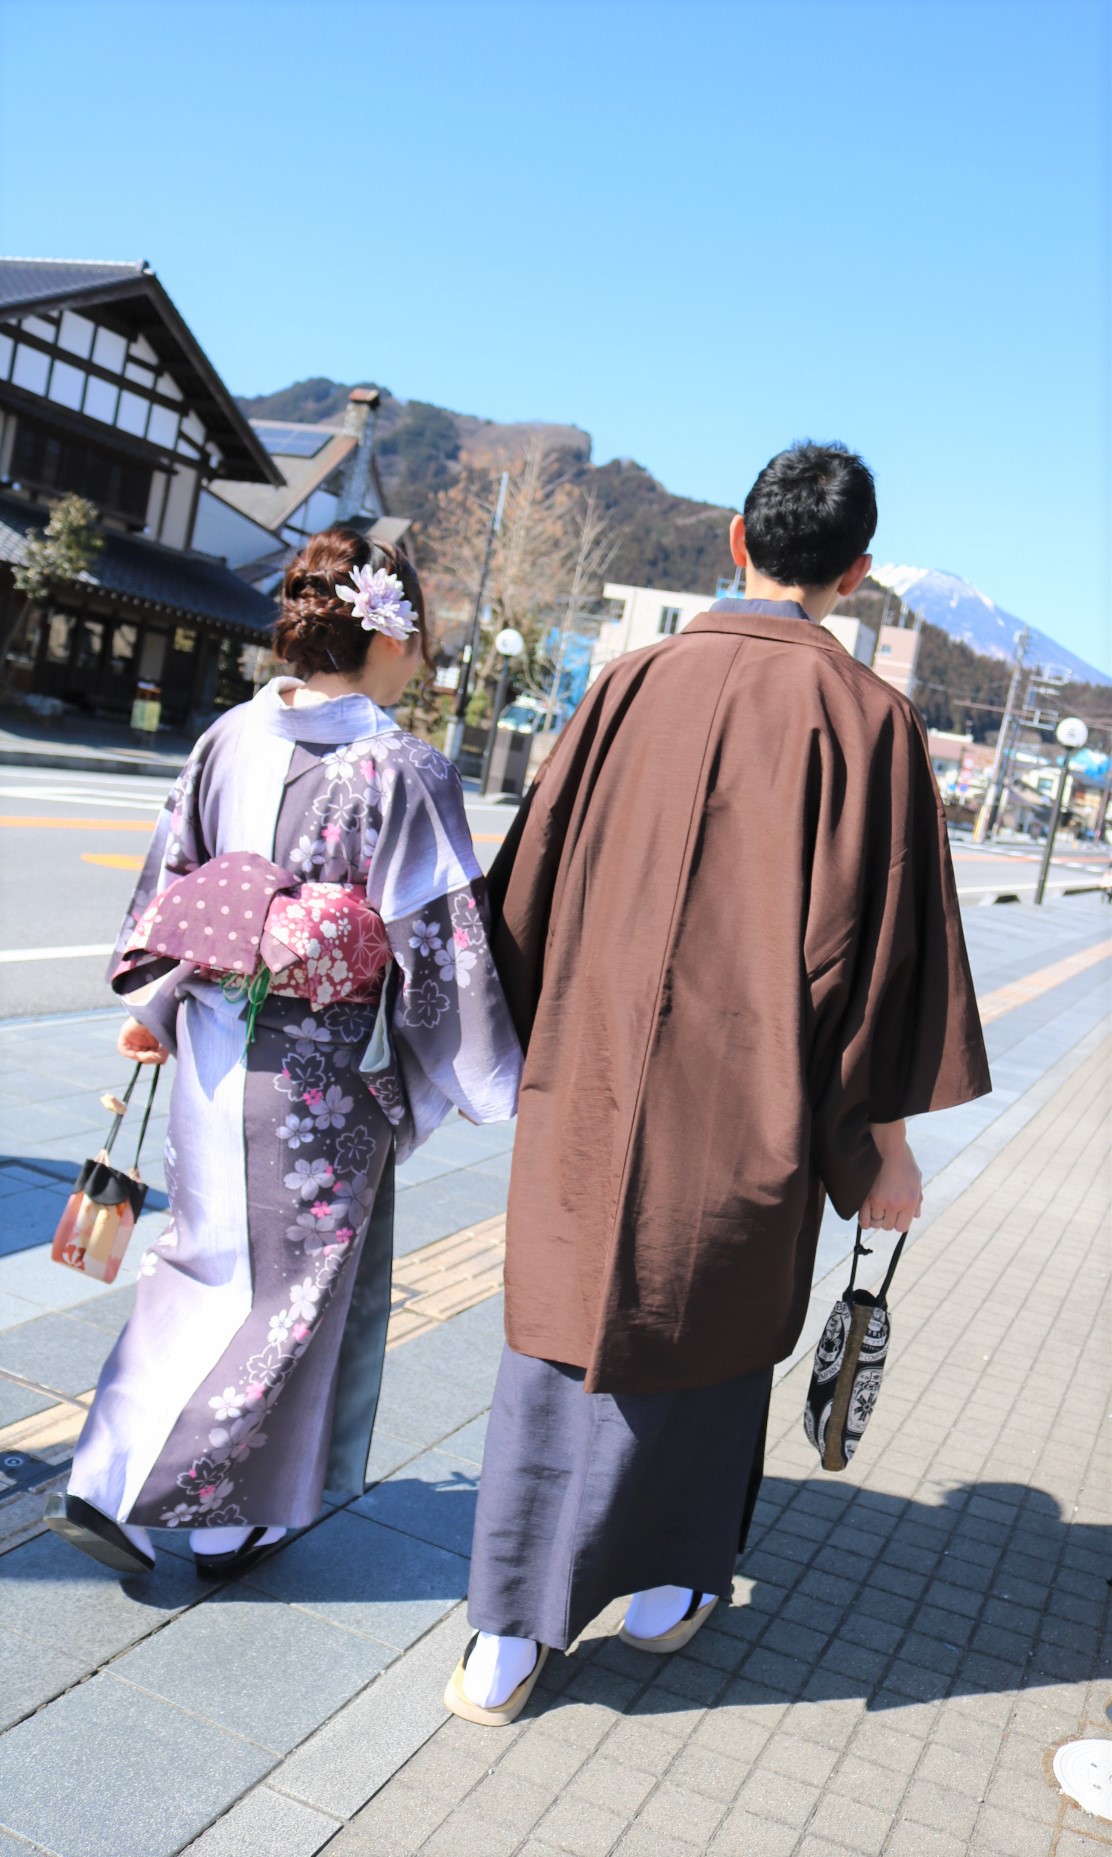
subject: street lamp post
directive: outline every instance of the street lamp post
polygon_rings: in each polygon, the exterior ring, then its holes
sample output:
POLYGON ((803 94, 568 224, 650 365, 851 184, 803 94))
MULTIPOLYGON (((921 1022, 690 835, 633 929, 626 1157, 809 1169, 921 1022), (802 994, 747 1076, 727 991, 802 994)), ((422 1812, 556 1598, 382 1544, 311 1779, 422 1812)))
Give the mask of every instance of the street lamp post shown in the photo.
POLYGON ((480 792, 485 795, 488 788, 499 717, 504 706, 512 665, 525 651, 525 642, 521 634, 512 628, 507 628, 500 632, 495 642, 495 649, 500 659, 500 672, 490 730, 484 753, 480 783, 480 792))
POLYGON ((1088 726, 1079 718, 1068 717, 1061 721, 1056 730, 1056 736, 1064 751, 1041 865, 1034 900, 1037 905, 1042 904, 1053 853, 1054 844, 1060 820, 1068 773, 1071 753, 1084 747, 1088 738, 1088 726))

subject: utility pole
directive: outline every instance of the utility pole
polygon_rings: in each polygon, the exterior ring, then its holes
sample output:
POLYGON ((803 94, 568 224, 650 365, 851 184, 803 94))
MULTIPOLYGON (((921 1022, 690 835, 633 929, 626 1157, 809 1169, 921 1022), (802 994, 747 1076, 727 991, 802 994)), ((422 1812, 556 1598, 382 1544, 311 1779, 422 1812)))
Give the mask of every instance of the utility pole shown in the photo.
POLYGON ((982 843, 994 830, 1005 784, 1005 776, 1009 760, 1010 738, 1029 635, 1028 629, 1024 626, 1016 636, 1014 665, 1004 713, 1000 727, 986 795, 973 832, 973 842, 982 843))
POLYGON ((1034 900, 1035 904, 1041 905, 1051 864, 1054 844, 1061 817, 1062 806, 1068 777, 1071 754, 1085 745, 1088 737, 1088 728, 1079 718, 1070 717, 1063 720, 1055 732, 1063 750, 1058 780, 1034 900))
POLYGON ((1094 836, 1098 846, 1104 845, 1104 832, 1108 814, 1110 798, 1112 798, 1112 754, 1110 754, 1109 763, 1104 774, 1094 836))
POLYGON ((479 633, 484 593, 495 541, 500 529, 507 490, 509 473, 503 471, 497 501, 491 516, 484 555, 460 667, 460 675, 454 714, 448 725, 445 746, 446 757, 453 761, 457 760, 461 746, 473 664, 479 633))

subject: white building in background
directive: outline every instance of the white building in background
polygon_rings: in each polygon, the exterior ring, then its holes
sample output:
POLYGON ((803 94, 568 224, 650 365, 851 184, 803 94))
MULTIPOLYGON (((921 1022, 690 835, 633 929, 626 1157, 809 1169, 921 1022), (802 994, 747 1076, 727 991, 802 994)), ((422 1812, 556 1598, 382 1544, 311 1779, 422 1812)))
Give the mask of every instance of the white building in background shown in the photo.
POLYGON ((877 642, 877 634, 861 621, 855 618, 833 614, 823 622, 824 626, 857 661, 873 666, 877 642))
POLYGON ((716 596, 703 594, 611 583, 605 583, 604 599, 622 607, 613 617, 602 620, 592 656, 589 678, 591 684, 609 663, 628 652, 656 643, 663 637, 673 636, 698 614, 710 606, 716 596))
MULTIPOLYGON (((705 611, 728 590, 724 588, 712 595, 607 582, 603 596, 621 609, 602 621, 592 658, 589 681, 593 683, 606 665, 627 652, 656 643, 683 630, 696 615, 705 611)), ((902 690, 906 684, 884 674, 889 653, 902 678, 908 674, 904 646, 914 635, 891 626, 881 627, 882 639, 895 634, 896 646, 889 645, 884 662, 874 659, 878 635, 857 618, 834 614, 823 623, 853 657, 871 666, 902 690)))

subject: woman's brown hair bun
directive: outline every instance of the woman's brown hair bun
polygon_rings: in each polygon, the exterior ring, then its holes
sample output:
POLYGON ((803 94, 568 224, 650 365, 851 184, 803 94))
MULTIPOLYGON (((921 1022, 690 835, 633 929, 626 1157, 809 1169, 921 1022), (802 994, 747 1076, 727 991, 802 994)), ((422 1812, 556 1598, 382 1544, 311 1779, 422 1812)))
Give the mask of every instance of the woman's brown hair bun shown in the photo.
POLYGON ((279 615, 274 628, 274 652, 302 679, 319 672, 357 676, 376 633, 364 630, 349 605, 338 598, 336 586, 350 582, 351 570, 369 564, 373 572, 383 568, 398 579, 417 619, 425 663, 429 661, 425 609, 419 579, 407 556, 395 545, 373 542, 348 525, 339 524, 313 535, 287 567, 282 584, 279 615))

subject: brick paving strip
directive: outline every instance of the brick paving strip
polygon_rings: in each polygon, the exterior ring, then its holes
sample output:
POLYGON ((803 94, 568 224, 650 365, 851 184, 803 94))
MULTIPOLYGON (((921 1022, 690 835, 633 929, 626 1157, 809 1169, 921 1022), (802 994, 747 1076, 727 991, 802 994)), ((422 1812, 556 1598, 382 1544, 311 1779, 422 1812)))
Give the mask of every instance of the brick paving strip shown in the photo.
MULTIPOLYGON (((351 1820, 335 1837, 305 1818, 301 1841, 268 1848, 343 1857, 606 1857, 838 1857, 1091 1857, 1112 1846, 1112 1829, 1067 1803, 1048 1775, 1053 1749, 1075 1735, 1109 1735, 1108 1511, 1109 1043, 1107 1038, 911 1250, 896 1281, 893 1350, 877 1412, 854 1467, 839 1478, 821 1473, 799 1422, 809 1365, 801 1360, 774 1392, 767 1479, 731 1609, 719 1609, 684 1654, 657 1660, 625 1649, 613 1635, 621 1605, 597 1621, 569 1657, 550 1659, 533 1706, 513 1729, 487 1732, 449 1718, 359 1811, 351 1802, 381 1769, 364 1697, 349 1705, 190 1849, 198 1857, 252 1850, 240 1835, 285 1809, 351 1820)), ((446 1675, 448 1620, 417 1651, 444 1639, 436 1676, 446 1675)), ((412 1653, 392 1672, 401 1696, 412 1653)))
MULTIPOLYGON (((505 1245, 505 1215, 476 1224, 397 1259, 393 1270, 392 1303, 387 1342, 388 1352, 500 1292, 505 1245)), ((94 1389, 87 1390, 0 1429, 0 1556, 42 1531, 41 1515, 46 1492, 64 1485, 73 1446, 82 1427, 94 1389), (15 1452, 26 1453, 59 1466, 59 1477, 39 1482, 34 1489, 5 1496, 4 1455, 15 1452)), ((5 1371, 0 1377, 18 1386, 38 1392, 55 1390, 5 1371)))
POLYGON ((1003 986, 977 998, 982 1025, 987 1025, 1011 1011, 1107 959, 1112 949, 1112 942, 1095 944, 1008 985, 1003 986))

